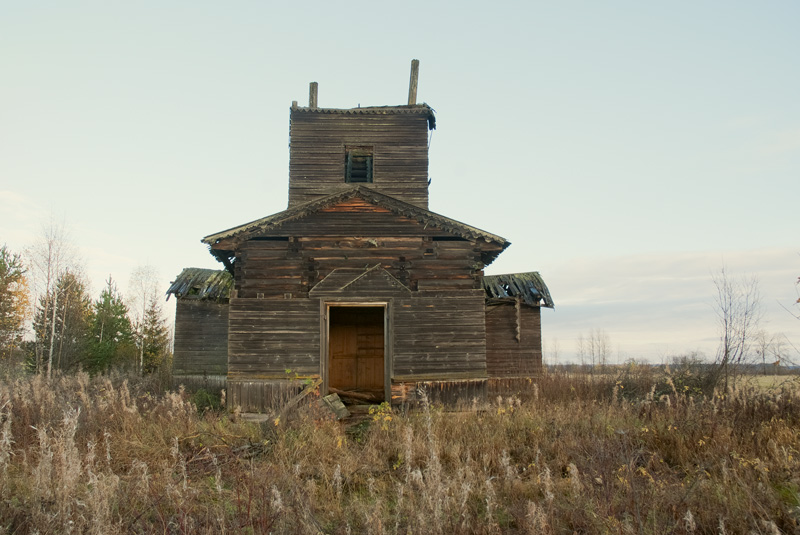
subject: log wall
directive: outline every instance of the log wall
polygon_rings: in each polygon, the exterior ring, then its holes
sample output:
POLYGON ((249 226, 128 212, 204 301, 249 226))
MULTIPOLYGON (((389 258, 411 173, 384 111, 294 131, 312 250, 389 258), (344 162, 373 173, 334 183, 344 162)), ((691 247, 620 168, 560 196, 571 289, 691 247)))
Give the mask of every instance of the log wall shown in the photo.
POLYGON ((228 398, 230 407, 239 406, 243 412, 262 413, 275 410, 285 405, 294 397, 302 391, 306 385, 303 381, 290 379, 270 380, 252 378, 238 377, 228 379, 228 398))
POLYGON ((228 380, 257 379, 286 379, 296 374, 303 377, 320 375, 320 307, 318 299, 258 299, 234 298, 230 301, 228 355, 228 380))
POLYGON ((526 377, 538 374, 542 367, 541 329, 540 308, 522 305, 517 306, 511 301, 510 303, 487 305, 485 317, 486 327, 486 366, 489 377, 526 377))
POLYGON ((428 111, 421 109, 419 113, 353 114, 310 112, 306 110, 293 110, 291 114, 290 140, 289 207, 329 194, 345 183, 345 149, 349 146, 371 147, 373 154, 373 179, 369 187, 414 205, 428 209, 428 111))
POLYGON ((486 351, 483 292, 479 290, 469 290, 461 292, 439 293, 432 292, 420 292, 408 299, 398 299, 393 302, 393 321, 392 332, 394 348, 393 381, 400 382, 486 378, 486 351))
POLYGON ((237 254, 235 286, 239 297, 283 298, 287 293, 295 297, 307 296, 309 291, 336 268, 365 268, 378 264, 412 290, 479 289, 483 266, 480 252, 486 244, 479 245, 472 241, 455 238, 445 232, 372 205, 370 210, 362 209, 360 198, 266 232, 260 240, 251 240, 243 244, 237 254))
POLYGON ((467 408, 476 403, 482 403, 487 399, 487 379, 464 379, 448 381, 426 381, 394 383, 392 387, 392 405, 403 405, 408 404, 413 405, 424 404, 426 399, 428 403, 439 403, 453 407, 467 408))
POLYGON ((176 307, 176 316, 174 341, 173 376, 225 376, 227 372, 228 354, 228 304, 186 299, 178 299, 176 307))
MULTIPOLYGON (((443 400, 453 397, 464 388, 465 395, 474 396, 485 391, 486 363, 483 292, 479 289, 459 292, 396 292, 400 297, 387 297, 390 319, 387 336, 392 347, 391 370, 393 397, 400 396, 410 402, 409 393, 401 394, 403 384, 434 383, 438 385, 431 393, 431 400, 443 400)), ((259 299, 233 298, 230 307, 228 383, 231 401, 251 411, 263 411, 291 396, 299 384, 294 378, 318 377, 320 373, 320 312, 322 299, 259 299)), ((346 298, 362 298, 361 292, 357 291, 346 298)))

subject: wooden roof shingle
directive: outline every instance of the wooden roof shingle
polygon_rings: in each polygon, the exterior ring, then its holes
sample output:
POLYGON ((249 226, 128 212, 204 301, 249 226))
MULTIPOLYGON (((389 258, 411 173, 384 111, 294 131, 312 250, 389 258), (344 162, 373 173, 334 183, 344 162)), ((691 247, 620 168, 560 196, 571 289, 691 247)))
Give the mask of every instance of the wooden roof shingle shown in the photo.
POLYGON ((522 302, 530 306, 542 306, 554 309, 554 302, 544 281, 538 272, 519 273, 483 276, 482 283, 488 299, 497 299, 501 300, 521 298, 522 302))
POLYGON ((428 104, 422 103, 423 104, 387 106, 373 106, 339 109, 341 108, 331 108, 309 107, 294 106, 290 109, 292 114, 299 113, 337 115, 423 115, 427 118, 429 130, 434 130, 436 126, 434 111, 428 104))
POLYGON ((225 270, 217 270, 201 268, 185 268, 171 284, 167 292, 167 300, 171 294, 180 299, 187 299, 211 301, 224 301, 228 299, 233 285, 233 277, 225 270))

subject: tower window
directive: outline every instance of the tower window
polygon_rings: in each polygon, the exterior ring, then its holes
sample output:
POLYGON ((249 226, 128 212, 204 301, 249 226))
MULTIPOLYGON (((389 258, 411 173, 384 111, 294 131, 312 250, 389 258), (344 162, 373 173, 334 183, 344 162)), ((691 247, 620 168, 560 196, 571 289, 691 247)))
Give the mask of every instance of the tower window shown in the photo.
POLYGON ((345 182, 350 183, 371 183, 373 180, 373 152, 371 147, 352 147, 345 150, 345 182))

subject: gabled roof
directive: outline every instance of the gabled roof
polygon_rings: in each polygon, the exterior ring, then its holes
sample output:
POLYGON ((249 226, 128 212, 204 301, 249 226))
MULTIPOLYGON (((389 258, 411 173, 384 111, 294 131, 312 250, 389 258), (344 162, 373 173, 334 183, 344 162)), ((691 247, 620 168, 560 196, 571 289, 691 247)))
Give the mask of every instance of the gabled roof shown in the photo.
POLYGON ((546 285, 538 272, 521 273, 484 276, 482 280, 482 284, 488 299, 509 300, 519 298, 526 304, 530 306, 542 306, 554 309, 554 303, 546 285))
POLYGON ((171 294, 180 299, 187 299, 211 301, 223 301, 228 299, 233 285, 233 278, 226 270, 216 270, 200 268, 185 268, 171 284, 167 292, 167 300, 171 294))
POLYGON ((286 224, 309 216, 318 211, 354 197, 359 197, 371 203, 389 210, 394 213, 413 219, 428 227, 435 227, 461 238, 473 240, 481 239, 502 247, 488 259, 487 265, 503 250, 509 246, 510 242, 501 237, 402 201, 370 189, 362 185, 344 187, 341 191, 293 207, 286 210, 227 230, 206 236, 202 242, 212 247, 223 240, 231 240, 237 245, 264 232, 277 229, 286 224))

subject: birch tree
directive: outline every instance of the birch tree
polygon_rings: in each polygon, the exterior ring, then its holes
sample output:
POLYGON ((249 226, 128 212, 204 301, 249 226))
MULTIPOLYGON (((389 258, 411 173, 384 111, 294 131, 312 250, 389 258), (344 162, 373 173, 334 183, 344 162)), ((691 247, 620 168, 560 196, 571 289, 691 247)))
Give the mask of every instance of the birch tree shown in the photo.
POLYGON ((718 323, 720 341, 715 362, 717 366, 717 379, 723 378, 726 390, 731 379, 735 382, 736 374, 740 365, 746 362, 755 336, 757 333, 761 312, 758 280, 754 277, 745 277, 735 278, 730 276, 724 267, 711 278, 716 289, 715 306, 718 323))
POLYGON ((91 312, 91 301, 87 289, 87 281, 80 271, 66 270, 55 282, 51 295, 41 296, 34 319, 34 331, 42 334, 42 339, 36 341, 41 345, 48 348, 47 373, 51 374, 53 369, 68 370, 84 364, 89 338, 89 324, 91 312), (46 305, 49 301, 51 310, 46 312, 46 305), (49 324, 47 328, 42 327, 49 324))
POLYGON ((42 228, 41 233, 26 255, 30 260, 32 277, 42 310, 42 322, 35 326, 35 370, 40 373, 45 365, 48 379, 51 375, 55 349, 56 329, 55 321, 58 305, 58 292, 54 291, 57 280, 65 274, 75 263, 74 247, 68 235, 63 222, 59 223, 53 217, 42 228))
POLYGON ((603 329, 591 329, 586 337, 582 332, 577 339, 577 350, 583 366, 588 358, 590 369, 592 375, 596 366, 604 370, 611 352, 611 344, 609 336, 603 329))
POLYGON ((139 354, 138 373, 143 374, 145 370, 146 322, 148 314, 148 308, 152 302, 157 302, 159 292, 158 283, 159 278, 157 270, 152 265, 144 265, 136 268, 132 274, 130 284, 130 295, 131 311, 134 322, 134 327, 139 354))

